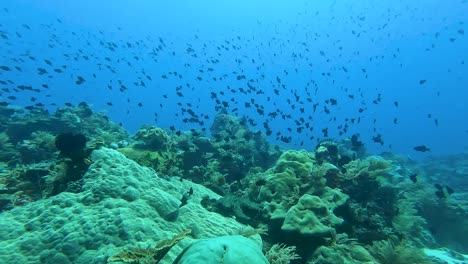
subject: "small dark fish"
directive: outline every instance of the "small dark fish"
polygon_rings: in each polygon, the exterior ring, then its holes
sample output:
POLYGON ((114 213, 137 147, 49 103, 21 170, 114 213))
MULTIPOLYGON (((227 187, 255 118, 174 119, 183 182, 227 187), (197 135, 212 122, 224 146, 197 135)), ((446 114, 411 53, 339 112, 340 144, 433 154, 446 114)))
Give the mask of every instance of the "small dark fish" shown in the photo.
POLYGON ((385 144, 383 142, 382 136, 383 135, 379 134, 376 136, 372 137, 372 140, 376 143, 380 143, 381 145, 385 144))
POLYGON ((353 134, 351 138, 352 150, 354 151, 358 151, 362 148, 364 147, 364 143, 363 142, 359 140, 359 136, 361 135, 358 134, 354 134, 354 136, 353 134))
POLYGON ((37 69, 39 75, 43 75, 47 73, 46 69, 42 68, 37 68, 37 69))
POLYGON ((78 85, 82 85, 81 84, 87 81, 81 76, 77 76, 77 80, 74 82, 78 85))
POLYGON ((193 193, 193 188, 191 187, 188 192, 183 195, 181 199, 181 205, 180 203, 179 208, 187 204, 187 202, 189 198, 193 193))
POLYGON ((419 145, 421 146, 416 146, 413 148, 415 151, 424 152, 430 152, 430 148, 429 148, 424 145, 419 145))
POLYGON ((414 173, 409 176, 409 177, 412 182, 415 183, 417 182, 417 173, 414 173))
POLYGON ((421 85, 427 82, 425 81, 427 80, 420 80, 419 83, 421 85))

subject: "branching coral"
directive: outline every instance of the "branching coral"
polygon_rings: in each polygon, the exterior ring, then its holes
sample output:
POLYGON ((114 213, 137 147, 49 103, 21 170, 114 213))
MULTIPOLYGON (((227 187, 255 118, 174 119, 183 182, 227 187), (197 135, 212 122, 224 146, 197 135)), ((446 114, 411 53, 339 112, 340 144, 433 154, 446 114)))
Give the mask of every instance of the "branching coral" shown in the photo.
POLYGON ((266 253, 265 255, 268 260, 270 264, 286 264, 290 263, 290 261, 298 259, 300 259, 300 256, 295 253, 296 247, 294 246, 288 246, 284 244, 274 244, 266 253))
POLYGON ((181 240, 191 233, 191 229, 188 229, 183 231, 171 239, 164 240, 159 243, 154 247, 148 247, 144 249, 138 248, 134 249, 124 250, 112 256, 108 259, 108 263, 117 263, 121 262, 126 263, 152 264, 159 263, 164 256, 169 252, 169 250, 181 240))
POLYGON ((404 235, 412 242, 421 245, 421 239, 425 237, 425 235, 427 224, 426 220, 422 217, 418 215, 417 211, 412 203, 407 199, 400 199, 398 203, 399 214, 393 218, 393 226, 395 230, 404 235))
POLYGON ((30 138, 22 141, 19 145, 18 149, 21 154, 21 159, 23 163, 34 163, 53 158, 53 154, 56 150, 55 143, 55 136, 48 132, 42 131, 37 131, 30 134, 30 138))
POLYGON ((378 241, 374 242, 368 250, 377 261, 381 264, 405 264, 410 263, 427 264, 434 263, 424 254, 423 250, 410 245, 405 241, 400 242, 396 239, 392 239, 390 240, 386 240, 378 241))
POLYGON ((0 132, 0 161, 2 161, 7 162, 12 160, 12 157, 16 156, 16 150, 15 150, 13 145, 10 141, 10 139, 8 135, 6 133, 2 132, 1 134, 0 132))

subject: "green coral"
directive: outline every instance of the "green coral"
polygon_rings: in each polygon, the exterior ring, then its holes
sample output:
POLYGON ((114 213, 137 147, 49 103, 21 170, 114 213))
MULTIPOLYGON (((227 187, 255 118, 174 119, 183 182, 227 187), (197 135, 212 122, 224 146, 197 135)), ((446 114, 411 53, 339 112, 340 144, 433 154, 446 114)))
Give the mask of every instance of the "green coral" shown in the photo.
POLYGON ((371 178, 376 180, 380 184, 386 183, 394 177, 394 167, 391 161, 385 159, 379 156, 371 156, 364 159, 360 159, 352 161, 344 166, 346 170, 345 177, 347 179, 353 179, 360 176, 364 174, 371 178))
POLYGON ((370 253, 366 249, 366 248, 356 243, 352 240, 347 239, 345 235, 343 239, 338 239, 337 242, 332 245, 328 246, 321 246, 315 250, 313 254, 309 263, 320 264, 359 264, 363 263, 372 264, 378 263, 370 253))
POLYGON ((270 264, 288 264, 292 261, 297 259, 301 259, 300 256, 295 253, 296 247, 294 246, 288 246, 284 244, 275 244, 266 252, 265 256, 268 260, 270 264))
POLYGON ((30 138, 24 140, 18 144, 18 150, 21 156, 22 163, 34 163, 46 160, 53 158, 55 150, 57 150, 55 144, 55 136, 48 132, 44 131, 36 131, 31 133, 30 138))
POLYGON ((0 161, 5 162, 10 162, 17 154, 13 144, 11 142, 9 137, 7 133, 2 132, 1 134, 0 132, 0 161))
POLYGON ((158 150, 166 150, 170 143, 170 139, 166 131, 160 128, 156 127, 142 127, 135 135, 135 139, 141 142, 143 144, 137 144, 137 146, 143 149, 158 150))
POLYGON ((434 263, 429 257, 425 255, 422 249, 413 246, 405 241, 401 241, 401 242, 394 238, 394 239, 385 240, 379 241, 374 242, 370 248, 369 246, 369 251, 376 260, 381 264, 405 264, 409 263, 428 264, 434 263))
POLYGON ((142 166, 150 167, 156 170, 155 171, 164 175, 178 176, 182 176, 183 174, 179 168, 181 167, 181 163, 180 159, 177 154, 171 151, 165 151, 161 152, 142 149, 131 147, 127 147, 118 149, 119 152, 123 154, 128 158, 133 160, 142 166))
POLYGON ((225 216, 230 217, 235 217, 237 221, 246 224, 253 224, 255 220, 259 220, 259 215, 260 217, 262 211, 262 207, 257 203, 253 202, 246 198, 235 194, 228 193, 223 197, 217 200, 204 197, 202 201, 202 205, 209 210, 218 212, 225 216))
POLYGON ((327 162, 319 164, 311 153, 304 150, 288 150, 281 155, 274 166, 265 172, 250 176, 250 182, 255 181, 264 181, 265 184, 261 186, 251 185, 249 192, 251 197, 255 197, 254 200, 266 202, 266 208, 272 219, 283 218, 288 209, 295 204, 302 194, 307 193, 320 196, 324 193, 327 181, 326 176, 329 172, 335 174, 340 171, 333 165, 327 162))
POLYGON ((304 151, 288 150, 281 155, 274 166, 266 171, 263 178, 265 179, 266 183, 260 191, 259 196, 259 200, 271 202, 271 201, 280 202, 286 199, 292 199, 292 203, 297 199, 296 194, 298 194, 300 186, 304 183, 308 182, 308 178, 313 168, 314 164, 308 152, 304 151))
POLYGON ((317 236, 321 237, 326 236, 331 236, 334 231, 333 227, 342 224, 343 220, 333 214, 333 209, 345 202, 347 197, 343 194, 341 198, 334 198, 334 203, 323 201, 320 197, 307 194, 304 194, 299 200, 296 205, 292 206, 287 212, 281 229, 285 231, 295 232, 304 235, 317 236))

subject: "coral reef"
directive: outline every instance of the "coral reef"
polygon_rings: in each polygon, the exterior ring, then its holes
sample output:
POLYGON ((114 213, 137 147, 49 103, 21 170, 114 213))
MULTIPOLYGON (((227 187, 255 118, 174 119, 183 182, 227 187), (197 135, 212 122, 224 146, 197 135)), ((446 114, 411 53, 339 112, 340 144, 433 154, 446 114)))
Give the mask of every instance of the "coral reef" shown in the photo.
POLYGON ((352 239, 348 239, 346 235, 338 235, 333 241, 330 245, 322 246, 316 249, 314 253, 311 257, 308 263, 321 264, 327 264, 344 263, 355 264, 366 263, 371 264, 378 263, 370 253, 366 249, 366 248, 360 245, 353 240, 352 239))
POLYGON ((161 241, 154 247, 148 247, 144 249, 131 249, 122 251, 112 256, 108 259, 108 263, 118 263, 122 262, 127 263, 146 263, 150 264, 155 263, 159 263, 164 256, 169 252, 169 250, 181 240, 191 233, 190 229, 183 231, 171 239, 161 241))
POLYGON ((431 263, 437 259, 427 257, 423 248, 446 246, 464 253, 466 249, 467 218, 466 184, 457 177, 455 192, 442 197, 436 195, 437 186, 454 186, 446 174, 450 174, 452 166, 457 166, 455 173, 459 178, 465 174, 466 156, 443 159, 444 165, 436 166, 437 161, 431 159, 423 170, 414 161, 388 153, 377 156, 366 156, 364 147, 357 136, 342 141, 324 140, 313 150, 284 150, 269 144, 261 133, 251 131, 245 121, 222 112, 217 115, 207 137, 203 131, 169 131, 153 126, 142 127, 133 137, 99 113, 95 113, 83 103, 75 107, 59 109, 51 115, 46 111, 31 111, 26 114, 21 109, 0 105, 0 143, 0 221, 6 223, 0 232, 0 257, 9 263, 168 263, 177 259, 178 263, 185 263, 197 258, 198 247, 210 245, 218 256, 226 256, 239 263, 238 256, 251 251, 257 262, 288 263, 431 263), (172 244, 157 242, 182 232, 172 244), (262 243, 266 250, 266 259, 261 252, 262 243), (190 236, 181 231, 192 229, 190 236), (245 253, 236 249, 245 247, 245 253))
POLYGON ((369 251, 372 255, 379 263, 384 264, 398 264, 415 263, 428 264, 435 263, 429 257, 425 255, 422 249, 414 247, 408 244, 403 241, 399 242, 394 239, 385 240, 373 242, 372 246, 369 249, 369 251))
POLYGON ((262 210, 262 206, 243 197, 238 196, 233 194, 228 194, 217 200, 211 199, 205 196, 201 203, 206 208, 211 211, 218 212, 227 217, 232 216, 238 221, 245 224, 255 225, 257 219, 261 216, 262 210))
MULTIPOLYGON (((207 238, 235 234, 244 227, 234 220, 206 210, 200 204, 202 197, 208 196, 217 200, 221 197, 206 188, 188 181, 183 181, 173 178, 167 180, 160 177, 152 170, 138 165, 114 150, 103 148, 94 151, 90 158, 94 160, 84 177, 82 189, 79 193, 63 192, 51 197, 26 204, 1 213, 0 220, 4 224, 0 232, 0 258, 6 263, 103 263, 111 256, 129 248, 146 248, 157 244, 164 239, 187 229, 192 229, 191 237, 187 237, 175 245, 163 259, 166 263, 174 260, 178 254, 196 238, 207 238), (169 213, 179 206, 180 195, 193 187, 193 194, 187 205, 181 208, 177 223, 164 220, 163 216, 169 213)), ((252 239, 259 242, 259 235, 253 235, 252 239)))
POLYGON ((11 163, 15 161, 18 154, 14 147, 13 143, 11 143, 9 136, 4 132, 0 132, 0 162, 11 163))
POLYGON ((163 129, 156 127, 142 127, 135 135, 135 139, 140 142, 135 145, 138 148, 147 149, 155 151, 165 150, 168 147, 170 138, 167 133, 163 129))
POLYGON ((295 246, 288 246, 284 244, 274 244, 266 253, 265 255, 268 260, 270 264, 287 264, 295 260, 300 259, 300 256, 295 253, 295 246))
POLYGON ((18 149, 20 156, 21 162, 29 164, 32 163, 37 163, 42 161, 46 161, 52 159, 56 150, 55 143, 55 136, 50 133, 46 131, 36 131, 32 132, 29 139, 24 139, 22 142, 18 143, 17 149, 18 149))
MULTIPOLYGON (((343 220, 335 216, 332 211, 334 208, 322 201, 321 197, 305 194, 299 199, 298 203, 290 208, 286 214, 281 230, 292 232, 296 232, 302 235, 319 236, 325 236, 329 235, 333 232, 332 227, 342 224, 343 220)), ((346 199, 344 199, 340 202, 344 203, 346 199)))
POLYGON ((235 235, 231 236, 224 236, 213 238, 203 239, 196 241, 183 250, 181 254, 175 259, 174 264, 202 263, 213 264, 221 263, 230 264, 246 264, 251 263, 268 264, 268 261, 261 251, 261 244, 259 244, 255 241, 240 235, 235 235))
POLYGON ((218 114, 211 129, 212 138, 207 138, 201 133, 194 131, 170 134, 159 128, 153 127, 144 127, 137 132, 134 138, 137 142, 129 147, 118 149, 125 155, 142 165, 151 167, 162 174, 182 177, 204 185, 220 194, 225 194, 229 187, 224 186, 243 179, 252 170, 266 170, 276 159, 280 153, 279 149, 272 148, 261 134, 252 132, 236 117, 224 114, 218 114))
POLYGON ((30 140, 33 132, 46 131, 53 135, 70 132, 83 134, 88 137, 90 141, 102 144, 108 146, 112 143, 121 141, 129 137, 127 132, 119 126, 113 123, 106 117, 102 114, 93 112, 86 103, 81 103, 77 106, 58 109, 52 116, 45 112, 41 112, 28 115, 19 115, 6 121, 6 125, 5 132, 10 138, 11 143, 15 144, 20 143, 25 140, 30 140))

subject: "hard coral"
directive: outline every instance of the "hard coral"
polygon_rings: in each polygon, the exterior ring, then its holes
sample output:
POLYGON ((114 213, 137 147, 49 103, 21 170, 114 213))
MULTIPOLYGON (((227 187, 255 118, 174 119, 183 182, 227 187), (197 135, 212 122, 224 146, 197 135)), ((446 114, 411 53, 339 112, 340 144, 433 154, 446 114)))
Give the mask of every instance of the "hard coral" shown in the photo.
POLYGON ((294 246, 288 246, 284 244, 274 244, 266 253, 265 255, 268 260, 270 264, 288 264, 292 261, 298 259, 300 259, 300 256, 295 253, 296 247, 294 246))
POLYGON ((17 156, 17 153, 15 149, 13 144, 10 141, 9 135, 3 132, 1 133, 0 134, 0 161, 4 162, 8 162, 12 161, 15 156, 17 156))
POLYGON ((228 217, 235 216, 237 221, 247 224, 251 224, 254 219, 261 214, 262 208, 260 205, 253 202, 245 198, 237 196, 233 194, 228 194, 218 200, 210 199, 206 197, 202 200, 202 204, 204 207, 217 212, 223 215, 228 217))
MULTIPOLYGON (((333 227, 339 225, 343 222, 343 219, 339 218, 333 214, 333 210, 328 203, 324 202, 320 197, 306 194, 299 199, 298 203, 289 210, 286 215, 281 229, 284 231, 294 232, 303 235, 317 236, 321 237, 326 236, 330 236, 334 232, 333 227)), ((340 202, 345 203, 345 200, 340 202)))
POLYGON ((190 229, 183 231, 171 239, 164 240, 157 244, 154 248, 150 247, 143 249, 138 248, 134 249, 124 250, 112 256, 108 259, 108 263, 141 263, 152 264, 159 263, 164 256, 168 253, 171 248, 181 240, 191 233, 190 229))
POLYGON ((167 148, 169 143, 170 139, 166 131, 160 128, 156 127, 144 127, 136 132, 135 139, 143 143, 136 145, 144 149, 157 150, 163 150, 167 148))

